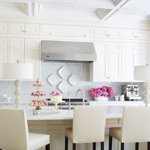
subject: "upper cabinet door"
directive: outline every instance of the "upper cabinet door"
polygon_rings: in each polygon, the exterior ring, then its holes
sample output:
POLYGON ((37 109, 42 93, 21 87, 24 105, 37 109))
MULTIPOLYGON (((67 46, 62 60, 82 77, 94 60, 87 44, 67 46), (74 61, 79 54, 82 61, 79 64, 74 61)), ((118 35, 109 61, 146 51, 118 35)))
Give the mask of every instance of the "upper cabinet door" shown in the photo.
POLYGON ((121 66, 122 72, 122 80, 125 81, 132 81, 135 79, 133 78, 134 72, 134 54, 133 56, 134 50, 134 45, 132 44, 127 43, 123 43, 120 45, 122 52, 121 66))
POLYGON ((109 77, 111 81, 119 81, 121 78, 121 50, 119 48, 119 44, 117 43, 112 42, 107 45, 108 47, 108 61, 106 63, 108 62, 108 65, 109 77))
POLYGON ((74 26, 66 26, 52 25, 44 24, 46 25, 42 25, 41 30, 41 34, 44 35, 45 35, 56 38, 91 38, 91 33, 92 35, 91 31, 92 32, 90 27, 74 26))
POLYGON ((30 63, 34 64, 33 65, 34 72, 33 70, 34 76, 33 74, 34 78, 40 78, 40 72, 41 60, 40 53, 41 55, 40 50, 40 40, 36 39, 25 39, 25 62, 30 63))
POLYGON ((94 44, 97 55, 97 61, 92 62, 90 66, 91 71, 90 74, 91 72, 90 76, 91 74, 90 80, 96 82, 105 81, 107 80, 106 75, 106 65, 107 67, 106 60, 107 59, 106 56, 107 56, 106 54, 107 50, 106 52, 106 45, 108 45, 104 42, 95 42, 94 44))
POLYGON ((14 63, 18 60, 23 63, 24 61, 24 39, 22 38, 10 38, 9 53, 10 62, 13 62, 14 63))
POLYGON ((32 35, 39 34, 39 24, 30 24, 16 23, 10 23, 10 33, 15 34, 32 34, 30 35, 34 34, 32 35))
POLYGON ((3 64, 4 63, 8 62, 8 42, 7 38, 0 38, 0 78, 2 78, 3 64))
POLYGON ((0 34, 3 34, 8 33, 8 24, 6 23, 0 23, 0 34))
POLYGON ((119 81, 121 77, 121 51, 119 49, 119 45, 117 43, 113 42, 96 42, 94 43, 97 55, 97 61, 93 62, 90 67, 91 67, 92 75, 91 79, 96 82, 105 81, 119 81))
POLYGON ((138 43, 134 45, 134 66, 146 66, 148 64, 149 58, 149 44, 143 43, 138 43))

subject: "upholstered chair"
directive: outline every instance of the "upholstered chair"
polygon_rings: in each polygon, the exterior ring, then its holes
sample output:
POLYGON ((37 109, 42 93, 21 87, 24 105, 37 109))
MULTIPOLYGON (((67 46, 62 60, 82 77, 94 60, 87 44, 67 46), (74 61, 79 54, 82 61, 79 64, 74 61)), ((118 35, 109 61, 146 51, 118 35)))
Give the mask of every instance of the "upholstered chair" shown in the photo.
POLYGON ((50 139, 49 135, 44 134, 28 133, 28 127, 27 123, 26 114, 24 110, 10 110, 0 109, 0 149, 13 150, 34 150, 44 147, 48 150, 50 149, 50 144, 49 146, 50 140, 50 139))
POLYGON ((139 148, 139 142, 148 142, 148 150, 150 150, 150 146, 149 141, 150 143, 150 107, 141 106, 139 107, 125 107, 124 109, 122 121, 122 127, 120 128, 110 128, 109 133, 109 150, 112 150, 112 138, 114 138, 121 142, 121 150, 124 150, 124 143, 135 143, 135 149, 138 150, 139 148))
POLYGON ((93 150, 96 150, 96 143, 101 142, 101 150, 104 150, 104 145, 105 129, 106 111, 106 107, 98 106, 78 106, 74 108, 73 125, 73 127, 65 130, 65 150, 68 150, 68 139, 72 141, 73 145, 73 150, 76 150, 76 144, 87 143, 93 143, 93 150))

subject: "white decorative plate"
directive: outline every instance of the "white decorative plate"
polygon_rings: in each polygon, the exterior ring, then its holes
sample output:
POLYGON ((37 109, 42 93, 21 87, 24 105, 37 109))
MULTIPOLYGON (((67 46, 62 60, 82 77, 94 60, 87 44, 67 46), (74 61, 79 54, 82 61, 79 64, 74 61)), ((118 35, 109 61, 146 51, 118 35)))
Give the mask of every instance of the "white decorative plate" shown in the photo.
POLYGON ((55 74, 50 74, 52 75, 49 75, 48 79, 47 79, 49 84, 53 86, 59 85, 58 84, 61 80, 59 76, 55 74))
POLYGON ((71 86, 76 86, 79 81, 79 79, 75 74, 71 74, 69 77, 68 81, 71 86))
POLYGON ((69 69, 65 66, 62 66, 58 71, 58 75, 63 79, 67 79, 69 77, 70 73, 69 69))
POLYGON ((65 93, 69 91, 69 87, 67 82, 65 81, 63 81, 58 85, 58 89, 63 93, 65 93))

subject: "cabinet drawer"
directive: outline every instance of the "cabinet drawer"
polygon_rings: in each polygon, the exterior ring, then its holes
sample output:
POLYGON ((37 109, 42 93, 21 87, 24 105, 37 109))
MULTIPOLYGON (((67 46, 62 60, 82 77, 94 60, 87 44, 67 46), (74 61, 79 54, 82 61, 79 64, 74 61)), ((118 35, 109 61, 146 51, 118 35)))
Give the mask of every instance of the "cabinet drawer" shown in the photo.
POLYGON ((10 33, 15 34, 24 34, 25 33, 24 24, 22 23, 10 23, 10 33))
POLYGON ((149 31, 145 30, 146 31, 140 30, 120 30, 119 34, 119 38, 129 40, 129 39, 136 40, 149 40, 149 31))
POLYGON ((94 38, 118 38, 119 37, 119 33, 117 29, 102 28, 95 28, 94 33, 94 38))
POLYGON ((39 34, 39 24, 30 24, 16 23, 10 23, 10 33, 13 34, 31 34, 36 35, 34 34, 39 34))

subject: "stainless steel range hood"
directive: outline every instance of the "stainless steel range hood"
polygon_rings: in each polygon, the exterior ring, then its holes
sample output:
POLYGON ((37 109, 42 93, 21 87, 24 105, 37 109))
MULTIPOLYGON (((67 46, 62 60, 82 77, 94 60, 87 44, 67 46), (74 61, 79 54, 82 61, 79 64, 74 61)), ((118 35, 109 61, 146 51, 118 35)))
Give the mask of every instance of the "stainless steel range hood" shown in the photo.
POLYGON ((96 59, 96 53, 94 48, 94 44, 91 42, 81 42, 57 41, 42 41, 41 44, 41 48, 42 52, 41 57, 43 61, 52 61, 50 60, 57 61, 89 61, 89 62, 97 60, 96 59))

